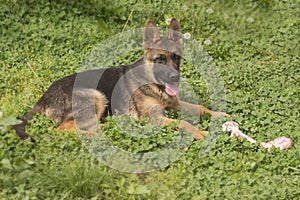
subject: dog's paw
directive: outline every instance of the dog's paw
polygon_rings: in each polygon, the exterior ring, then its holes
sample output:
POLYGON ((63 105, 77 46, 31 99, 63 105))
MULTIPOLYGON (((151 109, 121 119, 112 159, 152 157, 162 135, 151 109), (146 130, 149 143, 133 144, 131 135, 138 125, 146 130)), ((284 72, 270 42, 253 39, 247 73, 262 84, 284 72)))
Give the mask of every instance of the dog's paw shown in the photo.
POLYGON ((208 131, 199 131, 201 130, 197 131, 198 132, 194 134, 194 139, 197 140, 203 139, 206 134, 208 134, 208 131))
POLYGON ((224 112, 217 112, 213 111, 211 114, 212 118, 226 117, 230 117, 230 115, 224 112))

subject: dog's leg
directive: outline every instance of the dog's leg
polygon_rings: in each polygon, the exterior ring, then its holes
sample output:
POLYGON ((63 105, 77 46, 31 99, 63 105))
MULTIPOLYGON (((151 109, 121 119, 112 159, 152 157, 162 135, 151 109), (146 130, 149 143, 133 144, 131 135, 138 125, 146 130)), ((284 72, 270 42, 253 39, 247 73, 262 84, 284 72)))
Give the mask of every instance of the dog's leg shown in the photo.
MULTIPOLYGON (((60 125, 57 129, 57 130, 62 131, 70 131, 74 133, 75 135, 77 132, 76 124, 74 120, 67 120, 69 121, 65 121, 61 124, 60 125)), ((89 136, 96 135, 97 135, 97 132, 93 131, 92 130, 92 129, 98 127, 96 126, 92 128, 91 128, 88 130, 81 130, 78 132, 85 134, 89 136)), ((100 124, 99 126, 101 126, 100 124)))
MULTIPOLYGON (((193 134, 194 135, 194 139, 197 140, 203 139, 204 135, 208 133, 208 131, 203 131, 198 129, 188 122, 180 119, 178 127, 179 129, 183 129, 185 131, 193 134)), ((164 125, 170 125, 170 124, 175 122, 178 120, 168 118, 166 117, 160 117, 158 120, 158 122, 164 125)))
MULTIPOLYGON (((177 122, 177 120, 175 119, 168 118, 164 116, 164 107, 159 104, 152 104, 151 107, 146 103, 148 102, 144 101, 144 105, 149 107, 146 107, 149 111, 148 115, 143 115, 150 117, 151 121, 151 123, 155 124, 168 125, 169 125, 174 122, 177 122)), ((191 133, 194 135, 194 139, 198 140, 203 138, 205 134, 206 134, 209 132, 200 130, 188 122, 183 120, 180 120, 178 125, 177 127, 178 129, 182 129, 187 132, 191 133)))
POLYGON ((222 117, 229 117, 230 115, 224 112, 219 112, 213 111, 201 105, 198 105, 182 101, 180 101, 180 104, 183 109, 194 115, 200 115, 198 116, 208 113, 206 114, 210 114, 213 118, 222 117))
MULTIPOLYGON (((77 128, 76 124, 74 120, 68 120, 66 121, 65 121, 61 124, 60 125, 57 129, 57 130, 62 131, 70 131, 74 133, 75 134, 76 134, 78 129, 77 128)), ((90 136, 95 135, 97 135, 97 132, 93 131, 92 130, 92 129, 97 127, 99 125, 92 127, 94 128, 89 128, 89 130, 80 130, 80 133, 82 133, 90 136)))
POLYGON ((65 121, 58 126, 60 127, 56 128, 61 131, 66 130, 67 130, 71 131, 76 132, 76 125, 74 120, 69 120, 65 121))
POLYGON ((72 108, 58 128, 58 130, 68 130, 72 131, 76 133, 76 130, 81 130, 79 131, 89 135, 93 135, 97 133, 92 131, 98 126, 98 121, 102 116, 105 110, 107 102, 106 97, 100 92, 96 90, 92 89, 78 89, 73 91, 72 102, 72 108))

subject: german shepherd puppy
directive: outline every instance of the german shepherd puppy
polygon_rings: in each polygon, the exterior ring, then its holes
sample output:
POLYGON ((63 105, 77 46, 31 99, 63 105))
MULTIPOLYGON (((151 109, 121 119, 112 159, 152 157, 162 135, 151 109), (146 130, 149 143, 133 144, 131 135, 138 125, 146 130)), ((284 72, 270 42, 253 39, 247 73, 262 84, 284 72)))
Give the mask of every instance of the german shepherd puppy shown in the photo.
MULTIPOLYGON (((175 112, 184 109, 192 114, 197 115, 208 113, 214 117, 229 116, 227 113, 212 111, 203 106, 180 101, 178 98, 178 86, 180 78, 179 70, 183 45, 183 41, 181 31, 181 27, 177 19, 173 18, 170 23, 170 27, 165 36, 161 37, 155 24, 151 21, 146 22, 143 33, 143 38, 144 56, 134 64, 101 69, 90 70, 70 75, 54 82, 36 104, 31 111, 24 116, 21 123, 13 127, 22 139, 30 138, 33 142, 36 140, 25 132, 25 127, 36 112, 44 115, 59 123, 58 130, 74 130, 78 129, 87 131, 96 126, 98 121, 107 116, 113 114, 116 109, 121 114, 128 114, 133 118, 149 117, 151 122, 166 125, 170 124, 176 120, 168 118, 164 115, 164 110, 174 110, 175 112)), ((193 134, 195 140, 202 139, 206 131, 199 130, 186 121, 181 120, 177 127, 193 134)))

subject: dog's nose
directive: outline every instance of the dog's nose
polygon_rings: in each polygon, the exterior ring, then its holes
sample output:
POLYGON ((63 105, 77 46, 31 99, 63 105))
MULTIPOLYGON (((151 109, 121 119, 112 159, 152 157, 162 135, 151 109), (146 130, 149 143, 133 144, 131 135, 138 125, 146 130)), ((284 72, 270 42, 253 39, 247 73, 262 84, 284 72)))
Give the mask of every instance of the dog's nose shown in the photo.
POLYGON ((177 72, 171 72, 170 74, 169 72, 168 79, 170 82, 179 82, 180 76, 181 75, 177 72))

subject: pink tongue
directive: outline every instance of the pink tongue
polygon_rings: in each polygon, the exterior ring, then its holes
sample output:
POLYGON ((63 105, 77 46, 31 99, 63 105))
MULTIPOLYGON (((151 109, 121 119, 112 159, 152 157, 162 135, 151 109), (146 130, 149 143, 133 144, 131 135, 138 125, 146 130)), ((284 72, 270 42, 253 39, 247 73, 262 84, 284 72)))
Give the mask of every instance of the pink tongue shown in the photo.
POLYGON ((166 93, 171 96, 176 96, 178 93, 178 85, 175 83, 166 83, 165 88, 166 93))

